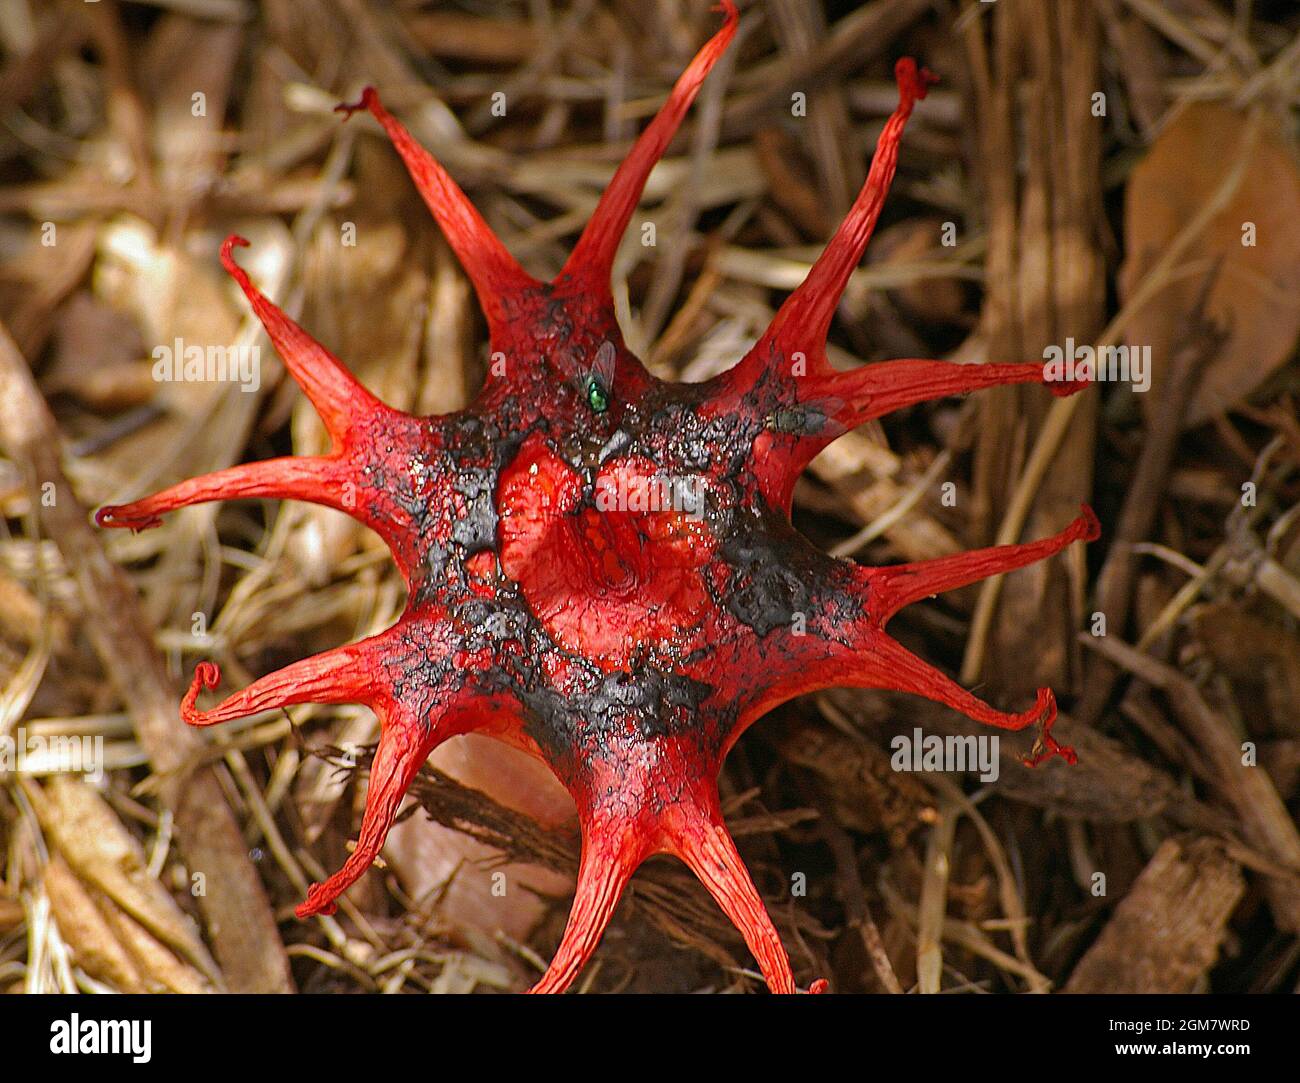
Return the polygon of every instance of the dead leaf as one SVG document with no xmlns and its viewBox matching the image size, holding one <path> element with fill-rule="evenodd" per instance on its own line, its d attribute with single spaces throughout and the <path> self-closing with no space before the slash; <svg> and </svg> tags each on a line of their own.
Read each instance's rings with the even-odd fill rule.
<svg viewBox="0 0 1300 1083">
<path fill-rule="evenodd" d="M 147 991 L 139 972 L 130 956 L 114 936 L 108 924 L 82 883 L 61 858 L 53 856 L 44 870 L 43 882 L 60 933 L 70 948 L 78 965 L 90 975 L 122 992 L 142 992 Z"/>
<path fill-rule="evenodd" d="M 1185 268 L 1223 260 L 1207 306 L 1208 315 L 1231 333 L 1208 364 L 1184 420 L 1187 427 L 1200 423 L 1248 395 L 1294 353 L 1300 332 L 1300 172 L 1293 149 L 1279 132 L 1266 127 L 1253 151 L 1242 182 L 1224 210 L 1214 217 L 1186 254 Z M 1194 103 L 1166 127 L 1129 179 L 1125 202 L 1126 260 L 1120 275 L 1121 295 L 1130 296 L 1173 238 L 1211 197 L 1231 169 L 1246 121 L 1245 114 L 1213 103 Z M 1160 290 L 1129 324 L 1126 344 L 1151 346 L 1153 377 L 1151 392 L 1142 396 L 1147 412 L 1159 408 L 1161 367 L 1168 361 L 1203 276 L 1190 273 Z"/>
<path fill-rule="evenodd" d="M 139 843 L 126 831 L 114 811 L 89 784 L 70 777 L 57 776 L 48 780 L 44 787 L 27 791 L 48 839 L 66 861 L 68 868 L 88 890 L 104 895 L 114 905 L 105 915 L 118 940 L 132 957 L 166 987 L 178 989 L 206 985 L 218 971 L 193 924 L 159 882 L 149 875 Z M 175 955 L 164 968 L 157 963 L 164 944 Z M 118 912 L 139 928 L 134 930 L 117 918 Z M 140 951 L 142 945 L 157 949 Z"/>
</svg>

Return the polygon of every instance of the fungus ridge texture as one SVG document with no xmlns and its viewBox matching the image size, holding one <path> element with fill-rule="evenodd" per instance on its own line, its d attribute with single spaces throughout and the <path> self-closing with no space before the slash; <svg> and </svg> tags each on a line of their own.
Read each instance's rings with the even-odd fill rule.
<svg viewBox="0 0 1300 1083">
<path fill-rule="evenodd" d="M 730 370 L 703 384 L 666 383 L 654 378 L 622 342 L 609 280 L 616 251 L 646 181 L 708 73 L 736 33 L 737 11 L 726 2 L 723 27 L 700 50 L 615 174 L 561 273 L 548 283 L 523 271 L 447 173 L 369 90 L 343 113 L 367 110 L 382 125 L 467 273 L 487 318 L 494 364 L 474 404 L 448 416 L 413 417 L 382 404 L 332 355 L 261 293 L 233 258 L 240 237 L 228 237 L 220 253 L 293 377 L 318 411 L 332 441 L 328 454 L 240 464 L 96 514 L 99 525 L 143 530 L 181 506 L 235 498 L 301 499 L 344 511 L 376 532 L 389 546 L 409 591 L 398 623 L 380 635 L 293 663 L 204 710 L 198 696 L 220 682 L 217 666 L 201 662 L 180 709 L 185 722 L 202 727 L 297 703 L 362 703 L 382 722 L 357 846 L 340 870 L 310 890 L 297 915 L 326 914 L 376 859 L 411 781 L 435 746 L 461 733 L 482 732 L 539 756 L 573 795 L 580 817 L 582 852 L 574 902 L 563 939 L 534 992 L 563 992 L 591 956 L 629 878 L 648 855 L 670 852 L 691 868 L 742 934 L 772 991 L 798 991 L 787 954 L 723 820 L 716 786 L 720 765 L 746 726 L 790 697 L 831 686 L 897 689 L 924 696 L 1001 730 L 1040 727 L 1031 762 L 1075 755 L 1050 734 L 1057 707 L 1048 688 L 1022 714 L 998 711 L 904 648 L 885 631 L 890 617 L 913 601 L 1028 565 L 1099 533 L 1090 509 L 1052 538 L 897 566 L 867 567 L 828 557 L 795 531 L 789 519 L 794 484 L 803 467 L 838 435 L 893 410 L 990 386 L 1045 382 L 1042 363 L 964 365 L 910 358 L 833 371 L 824 348 L 836 305 L 868 241 L 894 174 L 902 128 L 934 77 L 906 57 L 895 66 L 900 101 L 881 134 L 864 187 L 826 249 L 750 351 Z M 1058 395 L 1079 389 L 1070 383 L 1048 385 Z"/>
</svg>

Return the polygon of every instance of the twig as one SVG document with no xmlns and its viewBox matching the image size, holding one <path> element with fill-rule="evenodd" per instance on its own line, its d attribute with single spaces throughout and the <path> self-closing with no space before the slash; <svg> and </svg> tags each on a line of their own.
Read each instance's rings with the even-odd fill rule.
<svg viewBox="0 0 1300 1083">
<path fill-rule="evenodd" d="M 857 929 L 878 980 L 887 993 L 902 994 L 903 990 L 885 948 L 880 932 L 872 917 L 857 863 L 857 856 L 850 836 L 836 821 L 829 804 L 825 802 L 818 826 L 834 858 L 840 886 L 840 895 L 848 917 L 848 925 Z"/>
<path fill-rule="evenodd" d="M 1225 332 L 1208 321 L 1206 306 L 1222 262 L 1218 260 L 1206 274 L 1162 384 L 1165 390 L 1161 408 L 1154 413 L 1114 533 L 1114 541 L 1096 583 L 1095 609 L 1105 614 L 1109 630 L 1122 636 L 1125 632 L 1137 562 L 1133 546 L 1146 538 L 1152 529 L 1175 453 L 1184 418 L 1205 367 L 1226 340 Z M 1119 671 L 1097 656 L 1075 714 L 1086 724 L 1095 724 L 1112 692 Z"/>
<path fill-rule="evenodd" d="M 1196 685 L 1179 671 L 1112 636 L 1096 637 L 1081 635 L 1082 642 L 1167 695 L 1170 706 L 1204 756 L 1215 777 L 1218 790 L 1232 805 L 1248 842 L 1292 872 L 1300 872 L 1300 834 L 1265 769 L 1244 764 L 1242 743 L 1226 721 L 1207 702 Z M 1294 884 L 1272 880 L 1269 885 L 1276 921 L 1293 934 L 1300 930 L 1300 895 Z"/>
<path fill-rule="evenodd" d="M 198 899 L 225 982 L 232 991 L 288 992 L 292 986 L 287 958 L 266 895 L 248 856 L 238 825 L 211 770 L 183 773 L 183 765 L 202 750 L 202 740 L 179 721 L 179 697 L 152 642 L 134 589 L 126 575 L 108 559 L 60 464 L 61 434 L 21 354 L 4 326 L 0 323 L 0 438 L 9 457 L 26 468 L 31 492 L 38 494 L 45 483 L 53 484 L 54 502 L 33 497 L 41 509 L 41 520 L 76 579 L 88 635 L 105 670 L 133 717 L 138 736 L 162 782 L 158 796 L 173 814 L 177 839 L 190 868 L 205 875 L 206 891 Z"/>
<path fill-rule="evenodd" d="M 943 963 L 942 942 L 945 924 L 948 882 L 957 817 L 956 807 L 946 799 L 939 802 L 936 821 L 930 831 L 926 852 L 920 898 L 917 905 L 917 933 L 916 956 L 919 993 L 933 993 L 941 992 L 941 978 Z"/>
<path fill-rule="evenodd" d="M 1097 353 L 1116 344 L 1130 321 L 1168 283 L 1181 258 L 1219 212 L 1228 204 L 1242 181 L 1263 124 L 1263 112 L 1253 111 L 1240 138 L 1231 168 L 1214 194 L 1181 230 L 1097 340 Z M 1082 396 L 1078 395 L 1056 400 L 1049 412 L 1017 485 L 997 536 L 996 544 L 1012 544 L 1019 538 L 1037 492 L 1065 436 Z M 1000 576 L 985 580 L 980 591 L 961 672 L 962 680 L 970 684 L 978 679 L 983 669 L 984 657 L 1004 577 Z"/>
</svg>

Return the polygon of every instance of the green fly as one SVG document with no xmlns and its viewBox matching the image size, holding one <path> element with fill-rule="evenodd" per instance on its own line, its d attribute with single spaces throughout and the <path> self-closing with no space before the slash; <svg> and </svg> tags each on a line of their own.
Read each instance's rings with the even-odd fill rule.
<svg viewBox="0 0 1300 1083">
<path fill-rule="evenodd" d="M 617 351 L 613 343 L 607 340 L 600 344 L 591 368 L 580 374 L 580 384 L 582 393 L 590 409 L 598 415 L 608 411 L 612 389 Z"/>
</svg>

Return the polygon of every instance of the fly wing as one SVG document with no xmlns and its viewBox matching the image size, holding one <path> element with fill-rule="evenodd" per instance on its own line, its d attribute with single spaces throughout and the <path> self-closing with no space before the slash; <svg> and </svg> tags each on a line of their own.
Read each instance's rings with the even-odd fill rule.
<svg viewBox="0 0 1300 1083">
<path fill-rule="evenodd" d="M 571 385 L 585 401 L 593 379 L 597 382 L 607 397 L 611 391 L 616 369 L 617 349 L 611 341 L 603 339 L 590 363 L 575 352 L 568 353 Z"/>
<path fill-rule="evenodd" d="M 591 369 L 591 374 L 597 377 L 602 387 L 607 393 L 612 391 L 615 373 L 617 353 L 614 343 L 605 339 L 598 348 Z"/>
</svg>

